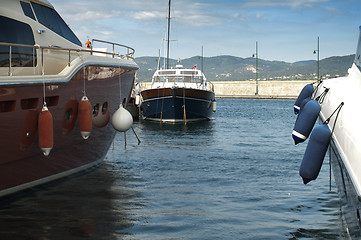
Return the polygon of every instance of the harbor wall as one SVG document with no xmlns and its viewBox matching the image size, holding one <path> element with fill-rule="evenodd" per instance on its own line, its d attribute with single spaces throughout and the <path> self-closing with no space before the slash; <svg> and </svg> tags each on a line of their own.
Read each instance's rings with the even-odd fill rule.
<svg viewBox="0 0 361 240">
<path fill-rule="evenodd" d="M 212 82 L 216 96 L 220 98 L 269 98 L 292 99 L 296 99 L 303 87 L 308 84 L 313 82 L 310 80 L 295 80 L 293 81 L 258 81 L 258 95 L 256 95 L 256 81 L 222 81 Z"/>
<path fill-rule="evenodd" d="M 212 82 L 216 96 L 216 98 L 259 98 L 274 99 L 272 98 L 281 99 L 296 99 L 302 89 L 305 85 L 314 82 L 310 80 L 295 80 L 293 81 L 258 81 L 258 95 L 256 95 L 256 81 L 216 81 Z M 146 89 L 150 87 L 151 83 L 149 82 L 141 82 L 141 88 Z"/>
</svg>

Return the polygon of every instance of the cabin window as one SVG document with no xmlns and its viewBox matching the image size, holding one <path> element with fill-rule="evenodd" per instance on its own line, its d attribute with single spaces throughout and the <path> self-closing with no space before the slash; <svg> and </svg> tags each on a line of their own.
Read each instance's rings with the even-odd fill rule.
<svg viewBox="0 0 361 240">
<path fill-rule="evenodd" d="M 181 71 L 181 74 L 188 75 L 196 75 L 199 73 L 196 71 Z"/>
<path fill-rule="evenodd" d="M 31 27 L 27 24 L 17 21 L 0 15 L 0 26 L 2 26 L 0 29 L 0 42 L 7 43 L 11 43 L 31 45 L 35 45 L 33 33 Z M 11 56 L 12 67 L 29 67 L 36 66 L 36 53 L 33 48 L 21 47 L 12 47 Z M 0 67 L 9 67 L 9 54 L 10 50 L 9 46 L 0 46 Z"/>
<path fill-rule="evenodd" d="M 202 78 L 198 76 L 195 76 L 194 78 L 193 76 L 191 82 L 200 83 L 202 82 Z"/>
<path fill-rule="evenodd" d="M 40 23 L 54 32 L 68 40 L 73 43 L 77 45 L 82 46 L 81 42 L 79 40 L 68 26 L 60 16 L 54 9 L 39 4 L 33 3 L 32 4 L 33 8 L 35 12 L 37 18 Z"/>
<path fill-rule="evenodd" d="M 28 17 L 33 18 L 31 19 L 36 20 L 33 12 L 31 8 L 30 3 L 20 1 L 22 9 L 23 9 L 24 14 Z"/>
<path fill-rule="evenodd" d="M 163 70 L 165 71 L 161 71 L 160 70 L 159 75 L 169 75 L 176 74 L 176 71 L 171 71 Z"/>
</svg>

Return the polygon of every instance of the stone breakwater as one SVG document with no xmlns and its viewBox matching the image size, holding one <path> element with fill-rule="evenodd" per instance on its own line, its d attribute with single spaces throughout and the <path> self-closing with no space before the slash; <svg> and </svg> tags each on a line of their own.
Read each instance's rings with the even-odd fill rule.
<svg viewBox="0 0 361 240">
<path fill-rule="evenodd" d="M 256 81 L 216 81 L 212 82 L 216 98 L 254 98 L 277 99 L 296 99 L 302 89 L 305 85 L 314 82 L 310 80 L 295 80 L 293 81 L 258 81 L 258 94 L 256 94 Z M 146 89 L 150 87 L 151 82 L 142 82 L 141 85 L 142 89 Z"/>
<path fill-rule="evenodd" d="M 267 98 L 274 99 L 272 98 L 281 99 L 296 99 L 303 87 L 307 84 L 313 82 L 309 80 L 303 80 L 301 81 L 258 81 L 258 94 L 256 94 L 256 81 L 222 81 L 212 82 L 216 96 L 216 97 L 221 98 Z"/>
</svg>

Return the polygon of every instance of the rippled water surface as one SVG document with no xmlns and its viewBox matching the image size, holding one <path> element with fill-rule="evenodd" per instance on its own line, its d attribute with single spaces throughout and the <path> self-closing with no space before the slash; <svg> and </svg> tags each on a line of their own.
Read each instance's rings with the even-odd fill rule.
<svg viewBox="0 0 361 240">
<path fill-rule="evenodd" d="M 291 134 L 295 118 L 292 110 L 294 101 L 284 100 L 217 99 L 217 112 L 212 120 L 207 122 L 173 125 L 145 122 L 135 123 L 134 128 L 142 142 L 139 146 L 132 132 L 127 133 L 127 147 L 124 146 L 124 134 L 118 134 L 102 166 L 88 173 L 45 186 L 10 202 L 4 202 L 0 210 L 0 239 L 343 239 L 347 238 L 343 224 L 339 200 L 333 180 L 329 192 L 329 168 L 327 156 L 317 181 L 304 185 L 298 171 L 307 142 L 294 146 Z"/>
</svg>

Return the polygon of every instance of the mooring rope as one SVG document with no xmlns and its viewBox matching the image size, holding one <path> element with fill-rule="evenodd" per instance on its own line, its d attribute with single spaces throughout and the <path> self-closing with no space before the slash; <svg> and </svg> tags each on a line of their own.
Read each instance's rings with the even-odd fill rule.
<svg viewBox="0 0 361 240">
<path fill-rule="evenodd" d="M 42 76 L 43 92 L 43 107 L 47 105 L 46 100 L 46 92 L 45 87 L 46 89 L 45 82 L 45 75 L 44 64 L 44 60 L 43 47 L 41 50 L 41 72 Z"/>
<path fill-rule="evenodd" d="M 329 117 L 323 122 L 327 124 L 328 124 L 332 116 L 337 112 L 331 133 L 331 137 L 330 141 L 331 143 L 332 138 L 335 128 L 336 123 L 339 115 L 340 111 L 344 104 L 344 102 L 341 102 L 340 104 Z M 332 176 L 331 169 L 332 168 L 331 161 L 331 150 L 330 148 L 329 155 L 329 191 L 331 191 L 331 174 Z"/>
<path fill-rule="evenodd" d="M 184 117 L 183 115 L 184 120 L 184 124 L 185 126 L 187 122 L 186 117 L 186 113 L 185 98 L 185 87 L 184 85 L 183 92 L 183 113 Z"/>
<path fill-rule="evenodd" d="M 321 105 L 324 101 L 325 97 L 328 92 L 330 88 L 326 88 L 325 86 L 325 90 L 314 100 L 317 100 Z"/>
</svg>

